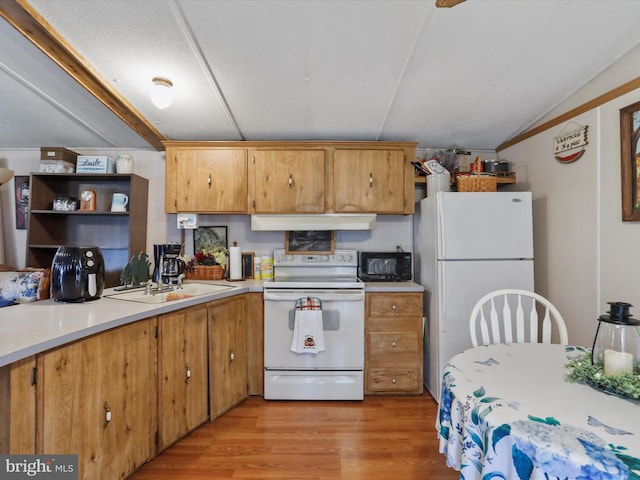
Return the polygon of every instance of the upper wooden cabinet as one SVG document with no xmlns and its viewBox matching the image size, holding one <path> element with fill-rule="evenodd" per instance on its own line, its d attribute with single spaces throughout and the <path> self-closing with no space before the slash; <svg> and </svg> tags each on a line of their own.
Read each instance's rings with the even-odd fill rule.
<svg viewBox="0 0 640 480">
<path fill-rule="evenodd" d="M 249 213 L 323 213 L 325 209 L 325 151 L 321 149 L 309 150 L 297 149 L 299 150 L 249 150 L 250 179 L 249 200 Z"/>
<path fill-rule="evenodd" d="M 406 169 L 405 152 L 401 149 L 380 150 L 366 149 L 336 149 L 334 155 L 334 173 L 333 178 L 335 211 L 339 213 L 382 213 L 403 214 L 408 206 L 405 196 L 405 183 Z M 409 203 L 413 206 L 413 195 Z"/>
<path fill-rule="evenodd" d="M 217 213 L 247 213 L 247 150 L 236 148 L 197 148 L 172 146 L 167 148 L 166 179 L 165 206 L 167 213 L 186 212 Z"/>
<path fill-rule="evenodd" d="M 289 142 L 165 142 L 167 154 L 165 212 L 294 214 L 313 213 L 361 213 L 406 214 L 414 213 L 414 169 L 411 163 L 415 156 L 416 143 L 404 142 L 348 142 L 293 141 Z"/>
</svg>

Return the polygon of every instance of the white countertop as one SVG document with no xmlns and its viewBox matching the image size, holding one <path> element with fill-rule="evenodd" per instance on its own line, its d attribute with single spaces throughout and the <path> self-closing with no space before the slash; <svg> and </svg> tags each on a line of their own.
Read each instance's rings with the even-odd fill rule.
<svg viewBox="0 0 640 480">
<path fill-rule="evenodd" d="M 233 288 L 223 292 L 197 296 L 158 304 L 150 304 L 119 300 L 104 296 L 114 293 L 113 289 L 105 289 L 101 298 L 83 303 L 63 303 L 47 300 L 0 308 L 0 367 L 22 359 L 88 336 L 136 321 L 206 302 L 248 292 L 262 292 L 264 283 L 260 280 L 249 280 L 236 282 L 199 280 L 193 283 L 205 283 L 224 284 Z M 365 286 L 365 292 L 422 292 L 424 287 L 413 282 L 368 282 Z"/>
<path fill-rule="evenodd" d="M 219 281 L 215 282 L 201 281 L 196 283 L 217 283 L 234 287 L 223 292 L 192 297 L 159 304 L 150 304 L 119 300 L 104 296 L 114 293 L 113 289 L 105 289 L 101 298 L 83 303 L 62 303 L 51 300 L 41 301 L 0 308 L 0 367 L 24 358 L 109 329 L 147 318 L 209 301 L 215 300 L 251 291 L 262 291 L 262 281 L 249 280 L 238 282 Z"/>
</svg>

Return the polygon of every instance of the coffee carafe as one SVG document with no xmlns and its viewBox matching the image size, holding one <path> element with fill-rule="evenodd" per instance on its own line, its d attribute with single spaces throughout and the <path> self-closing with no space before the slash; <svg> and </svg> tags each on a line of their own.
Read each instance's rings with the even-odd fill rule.
<svg viewBox="0 0 640 480">
<path fill-rule="evenodd" d="M 169 243 L 167 244 L 154 244 L 154 264 L 153 281 L 157 283 L 175 283 L 179 275 L 184 273 L 186 269 L 186 264 L 179 257 L 183 245 L 176 243 Z"/>
</svg>

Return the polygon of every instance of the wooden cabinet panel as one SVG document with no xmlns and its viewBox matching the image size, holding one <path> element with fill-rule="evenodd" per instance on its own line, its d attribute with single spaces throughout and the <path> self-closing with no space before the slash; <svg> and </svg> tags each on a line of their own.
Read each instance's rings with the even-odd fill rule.
<svg viewBox="0 0 640 480">
<path fill-rule="evenodd" d="M 251 200 L 249 209 L 251 213 L 323 213 L 325 209 L 325 150 L 251 150 L 249 153 L 252 182 Z"/>
<path fill-rule="evenodd" d="M 38 453 L 51 453 L 78 454 L 79 479 L 109 478 L 125 478 L 155 454 L 155 437 L 157 418 L 156 360 L 157 356 L 155 335 L 156 317 L 112 330 L 51 351 L 39 357 L 38 366 L 42 374 L 42 381 L 38 383 L 38 396 L 42 404 L 42 415 L 38 427 L 41 435 L 38 442 Z"/>
<path fill-rule="evenodd" d="M 414 214 L 414 168 L 410 163 L 415 157 L 416 142 L 383 142 L 261 141 L 182 142 L 164 142 L 167 154 L 165 177 L 165 213 L 189 212 L 214 213 L 282 214 L 351 213 Z"/>
<path fill-rule="evenodd" d="M 264 314 L 263 293 L 247 293 L 247 308 L 246 312 L 247 326 L 247 347 L 249 395 L 264 395 Z"/>
<path fill-rule="evenodd" d="M 411 317 L 422 316 L 423 309 L 422 302 L 422 295 L 414 293 L 390 293 L 388 294 L 372 294 L 367 297 L 367 303 L 369 308 L 372 313 L 373 317 L 394 317 L 407 316 Z"/>
<path fill-rule="evenodd" d="M 422 293 L 366 293 L 365 352 L 365 394 L 385 393 L 423 393 L 423 350 Z"/>
<path fill-rule="evenodd" d="M 209 327 L 209 377 L 210 419 L 213 420 L 248 397 L 248 372 L 246 310 L 245 295 L 211 302 L 208 309 Z"/>
<path fill-rule="evenodd" d="M 32 356 L 0 368 L 0 426 L 0 453 L 7 454 L 36 454 L 36 391 L 34 377 L 36 365 L 36 358 Z"/>
<path fill-rule="evenodd" d="M 203 423 L 208 419 L 208 360 L 207 337 L 207 306 L 194 307 L 163 315 L 158 318 L 158 403 L 159 407 L 158 416 L 159 450 L 163 450 Z"/>
<path fill-rule="evenodd" d="M 333 193 L 335 200 L 335 210 L 339 213 L 406 213 L 408 199 L 405 189 L 406 159 L 404 150 L 399 150 L 336 149 L 334 153 Z M 410 200 L 413 205 L 413 187 Z"/>
<path fill-rule="evenodd" d="M 373 367 L 369 368 L 367 376 L 368 393 L 421 393 L 416 391 L 416 384 L 422 381 L 420 374 L 420 370 L 416 367 L 401 368 L 384 366 L 379 368 Z"/>
<path fill-rule="evenodd" d="M 175 192 L 175 212 L 226 213 L 247 213 L 247 149 L 169 149 L 167 153 L 168 163 L 176 162 L 172 168 L 176 183 Z"/>
</svg>

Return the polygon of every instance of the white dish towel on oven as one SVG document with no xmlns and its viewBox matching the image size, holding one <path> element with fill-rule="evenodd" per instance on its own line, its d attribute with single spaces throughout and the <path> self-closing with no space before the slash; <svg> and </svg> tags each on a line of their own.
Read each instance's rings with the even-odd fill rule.
<svg viewBox="0 0 640 480">
<path fill-rule="evenodd" d="M 293 335 L 290 350 L 296 353 L 311 353 L 316 354 L 325 350 L 325 346 L 322 316 L 322 310 L 305 310 L 299 309 L 295 311 Z"/>
</svg>

